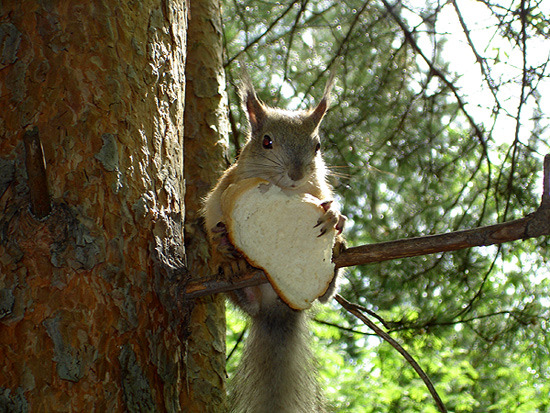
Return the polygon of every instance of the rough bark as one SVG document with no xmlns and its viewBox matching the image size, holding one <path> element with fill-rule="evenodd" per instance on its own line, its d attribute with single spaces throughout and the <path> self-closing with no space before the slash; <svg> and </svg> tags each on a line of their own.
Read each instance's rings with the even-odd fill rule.
<svg viewBox="0 0 550 413">
<path fill-rule="evenodd" d="M 0 286 L 0 411 L 183 411 L 180 390 L 184 385 L 184 356 L 178 328 L 179 322 L 168 290 L 175 272 L 166 271 L 166 262 L 183 260 L 183 190 L 182 186 L 184 78 L 186 19 L 185 1 L 76 1 L 61 2 L 12 1 L 2 4 L 0 14 Z M 40 183 L 40 153 L 30 141 L 26 152 L 24 136 L 36 133 L 43 147 L 46 183 Z M 32 199 L 44 201 L 44 190 L 51 201 L 51 212 L 43 214 L 29 208 Z"/>
<path fill-rule="evenodd" d="M 209 249 L 200 214 L 201 202 L 224 168 L 222 162 L 227 140 L 227 108 L 224 73 L 222 62 L 222 38 L 220 0 L 191 1 L 188 34 L 188 47 L 186 73 L 185 148 L 186 159 L 185 164 L 186 196 L 185 240 L 188 269 L 193 278 L 200 278 L 209 274 L 208 265 Z M 186 403 L 186 412 L 225 412 L 225 309 L 223 297 L 219 295 L 190 300 L 185 303 L 194 306 L 191 316 L 188 355 L 188 387 L 184 388 Z"/>
</svg>

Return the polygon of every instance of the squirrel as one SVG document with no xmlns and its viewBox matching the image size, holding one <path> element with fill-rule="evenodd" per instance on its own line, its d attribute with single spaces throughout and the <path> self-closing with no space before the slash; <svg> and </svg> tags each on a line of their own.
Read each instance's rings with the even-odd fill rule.
<svg viewBox="0 0 550 413">
<path fill-rule="evenodd" d="M 269 107 L 259 100 L 249 76 L 244 71 L 239 92 L 242 106 L 247 116 L 249 127 L 248 138 L 236 162 L 225 171 L 211 192 L 205 198 L 203 212 L 205 225 L 211 247 L 210 267 L 229 279 L 244 271 L 249 265 L 228 239 L 226 227 L 222 220 L 221 195 L 229 185 L 247 178 L 260 177 L 286 190 L 303 194 L 308 193 L 323 201 L 324 214 L 317 223 L 320 237 L 332 226 L 338 233 L 333 251 L 333 257 L 338 255 L 345 247 L 341 234 L 346 218 L 332 207 L 333 193 L 326 180 L 327 170 L 320 151 L 319 126 L 329 106 L 331 89 L 334 83 L 334 75 L 330 76 L 320 102 L 313 109 L 292 111 Z M 259 286 L 249 287 L 232 291 L 229 296 L 234 303 L 250 316 L 252 323 L 241 361 L 234 378 L 230 383 L 230 411 L 237 413 L 307 413 L 324 411 L 323 401 L 315 373 L 315 364 L 309 346 L 307 320 L 304 312 L 291 309 L 277 295 L 272 286 L 268 283 Z M 326 303 L 336 291 L 336 272 L 327 292 L 319 300 Z"/>
</svg>

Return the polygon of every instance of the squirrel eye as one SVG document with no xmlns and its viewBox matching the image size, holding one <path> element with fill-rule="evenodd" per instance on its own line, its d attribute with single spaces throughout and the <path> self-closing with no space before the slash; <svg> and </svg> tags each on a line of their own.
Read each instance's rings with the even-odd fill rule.
<svg viewBox="0 0 550 413">
<path fill-rule="evenodd" d="M 316 144 L 315 151 L 316 152 L 318 152 L 320 150 L 321 146 L 319 142 Z"/>
<path fill-rule="evenodd" d="M 272 149 L 273 147 L 273 143 L 271 138 L 267 135 L 265 135 L 263 139 L 263 140 L 262 144 L 263 148 L 268 149 Z"/>
</svg>

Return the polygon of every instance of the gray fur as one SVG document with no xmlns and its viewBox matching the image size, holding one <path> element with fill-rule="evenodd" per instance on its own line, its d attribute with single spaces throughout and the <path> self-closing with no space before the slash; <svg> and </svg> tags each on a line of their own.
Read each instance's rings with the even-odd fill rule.
<svg viewBox="0 0 550 413">
<path fill-rule="evenodd" d="M 231 383 L 230 402 L 232 413 L 301 413 L 324 412 L 322 400 L 316 377 L 315 365 L 309 346 L 309 335 L 305 312 L 290 309 L 285 303 L 279 302 L 267 308 L 262 308 L 256 316 L 252 317 L 252 325 L 239 368 Z"/>
<path fill-rule="evenodd" d="M 310 347 L 306 313 L 293 310 L 280 300 L 269 284 L 260 286 L 248 287 L 230 292 L 230 298 L 251 317 L 251 327 L 240 364 L 235 375 L 230 382 L 230 412 L 237 413 L 323 413 L 324 409 L 313 356 Z M 247 178 L 262 178 L 286 190 L 301 194 L 309 194 L 321 200 L 329 201 L 333 199 L 332 191 L 326 181 L 326 168 L 320 152 L 319 126 L 329 106 L 333 77 L 329 79 L 323 96 L 317 106 L 310 110 L 291 111 L 269 107 L 259 100 L 248 75 L 244 71 L 239 93 L 250 125 L 248 140 L 235 164 L 226 171 L 206 199 L 204 208 L 205 224 L 215 253 L 216 239 L 214 230 L 223 219 L 221 208 L 221 196 L 229 185 Z M 227 262 L 218 253 L 214 255 L 213 268 L 229 267 Z M 326 301 L 335 291 L 335 280 L 329 290 L 320 300 Z"/>
</svg>

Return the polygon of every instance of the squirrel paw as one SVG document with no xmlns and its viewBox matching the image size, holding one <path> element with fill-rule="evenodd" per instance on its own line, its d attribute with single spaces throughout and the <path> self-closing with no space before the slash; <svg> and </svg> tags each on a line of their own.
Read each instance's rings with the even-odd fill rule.
<svg viewBox="0 0 550 413">
<path fill-rule="evenodd" d="M 211 229 L 211 236 L 212 250 L 211 265 L 212 269 L 225 278 L 230 280 L 237 277 L 244 272 L 250 267 L 248 263 L 241 253 L 236 249 L 229 239 L 225 223 L 219 222 L 216 226 Z"/>
<path fill-rule="evenodd" d="M 211 229 L 212 235 L 211 240 L 213 245 L 211 246 L 224 257 L 229 260 L 236 259 L 242 257 L 242 256 L 233 245 L 230 241 L 229 238 L 226 226 L 223 222 L 218 222 L 218 224 Z"/>
<path fill-rule="evenodd" d="M 317 236 L 319 237 L 323 235 L 331 228 L 335 228 L 337 235 L 341 234 L 345 225 L 345 221 L 347 220 L 347 217 L 343 215 L 338 211 L 331 208 L 332 202 L 334 201 L 330 200 L 322 203 L 321 205 L 325 212 L 319 219 L 314 227 L 320 227 L 320 234 Z"/>
<path fill-rule="evenodd" d="M 241 257 L 221 264 L 219 267 L 219 271 L 223 272 L 224 279 L 232 280 L 237 278 L 251 267 L 245 259 Z"/>
</svg>

